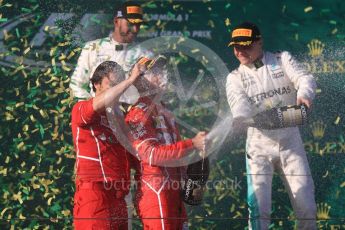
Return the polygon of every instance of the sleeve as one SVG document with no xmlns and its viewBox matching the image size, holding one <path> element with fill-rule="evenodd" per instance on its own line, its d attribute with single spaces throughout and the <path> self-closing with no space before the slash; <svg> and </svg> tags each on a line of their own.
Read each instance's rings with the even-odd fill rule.
<svg viewBox="0 0 345 230">
<path fill-rule="evenodd" d="M 92 99 L 85 101 L 81 101 L 76 104 L 73 108 L 72 115 L 72 121 L 79 126 L 83 126 L 88 125 L 94 123 L 97 118 L 99 118 L 99 114 L 93 109 L 93 99 Z"/>
<path fill-rule="evenodd" d="M 302 98 L 300 97 L 307 98 L 313 100 L 315 96 L 316 84 L 316 82 L 313 76 L 304 69 L 302 65 L 293 58 L 289 52 L 284 51 L 281 55 L 283 65 L 285 72 L 294 85 L 294 86 L 297 91 L 297 98 Z"/>
<path fill-rule="evenodd" d="M 243 88 L 242 83 L 241 85 L 240 72 L 239 74 L 237 70 L 235 70 L 227 76 L 226 87 L 227 100 L 231 110 L 232 116 L 235 118 L 241 117 L 246 118 L 252 117 L 253 115 L 253 110 L 252 105 L 251 105 L 247 94 Z"/>
<path fill-rule="evenodd" d="M 90 89 L 89 88 L 90 76 L 92 68 L 90 65 L 90 59 L 92 55 L 92 47 L 91 43 L 87 43 L 82 50 L 82 51 L 79 57 L 78 62 L 74 71 L 71 77 L 70 87 L 73 93 L 73 96 L 82 99 L 87 99 L 91 97 L 90 92 L 89 94 Z"/>
<path fill-rule="evenodd" d="M 171 163 L 185 156 L 189 151 L 193 149 L 193 144 L 191 139 L 176 142 L 176 143 L 167 145 L 163 145 L 159 142 L 155 128 L 153 122 L 150 118 L 146 119 L 145 113 L 142 109 L 134 108 L 126 115 L 126 122 L 129 126 L 130 130 L 130 134 L 133 142 L 133 146 L 137 152 L 138 156 L 140 160 L 149 164 L 150 165 L 162 165 Z"/>
</svg>

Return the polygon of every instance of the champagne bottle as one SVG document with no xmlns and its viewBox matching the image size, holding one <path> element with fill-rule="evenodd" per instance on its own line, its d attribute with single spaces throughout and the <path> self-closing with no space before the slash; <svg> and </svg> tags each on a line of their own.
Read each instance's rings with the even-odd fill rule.
<svg viewBox="0 0 345 230">
<path fill-rule="evenodd" d="M 147 70 L 150 70 L 158 68 L 163 68 L 167 63 L 167 59 L 166 57 L 162 55 L 158 55 L 158 56 L 152 59 L 145 57 L 141 57 L 137 60 L 137 64 L 138 63 L 145 65 Z"/>
<path fill-rule="evenodd" d="M 207 183 L 208 178 L 209 174 L 209 161 L 207 157 L 199 161 L 189 165 L 187 169 L 187 174 L 185 180 L 185 182 L 182 188 L 182 197 L 184 202 L 190 205 L 200 205 L 202 201 L 206 183 Z"/>
<path fill-rule="evenodd" d="M 252 122 L 251 120 L 247 125 L 263 129 L 277 129 L 281 128 L 292 127 L 306 124 L 308 119 L 308 111 L 307 106 L 303 105 L 296 105 L 286 106 L 275 108 L 259 113 L 253 117 Z"/>
</svg>

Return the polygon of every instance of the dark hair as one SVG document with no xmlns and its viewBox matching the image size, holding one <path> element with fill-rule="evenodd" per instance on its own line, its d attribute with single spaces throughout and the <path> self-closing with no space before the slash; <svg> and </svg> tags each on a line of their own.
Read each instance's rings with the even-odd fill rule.
<svg viewBox="0 0 345 230">
<path fill-rule="evenodd" d="M 116 82 L 121 81 L 123 78 L 124 80 L 124 72 L 121 66 L 115 62 L 113 61 L 106 61 L 98 65 L 93 74 L 90 80 L 92 84 L 92 88 L 95 93 L 96 91 L 95 84 L 100 84 L 102 81 L 104 77 L 108 77 L 111 72 L 112 72 L 117 75 L 115 76 L 117 77 Z"/>
</svg>

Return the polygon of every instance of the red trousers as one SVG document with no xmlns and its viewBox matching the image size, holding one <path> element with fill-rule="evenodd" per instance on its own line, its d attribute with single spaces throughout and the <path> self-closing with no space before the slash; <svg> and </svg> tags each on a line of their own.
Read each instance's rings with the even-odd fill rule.
<svg viewBox="0 0 345 230">
<path fill-rule="evenodd" d="M 148 189 L 138 193 L 136 198 L 137 202 L 137 210 L 142 222 L 144 230 L 177 230 L 188 229 L 187 217 L 185 208 L 182 199 L 181 201 L 180 191 L 171 189 L 163 189 L 158 193 L 152 190 Z"/>
<path fill-rule="evenodd" d="M 74 218 L 74 228 L 77 230 L 128 230 L 127 210 L 126 203 L 124 199 L 125 193 L 114 189 L 105 188 L 102 182 L 88 182 L 77 186 L 74 198 L 74 208 L 73 212 Z"/>
</svg>

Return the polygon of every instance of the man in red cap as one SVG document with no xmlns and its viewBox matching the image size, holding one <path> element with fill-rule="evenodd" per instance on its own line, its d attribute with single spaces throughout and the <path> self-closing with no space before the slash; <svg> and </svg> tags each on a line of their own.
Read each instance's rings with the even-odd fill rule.
<svg viewBox="0 0 345 230">
<path fill-rule="evenodd" d="M 128 193 L 130 181 L 130 159 L 132 156 L 119 144 L 107 119 L 106 114 L 106 110 L 112 108 L 116 111 L 119 111 L 117 103 L 120 96 L 127 88 L 133 84 L 140 75 L 142 66 L 141 64 L 136 64 L 133 69 L 130 76 L 125 81 L 124 73 L 121 67 L 116 63 L 112 61 L 107 61 L 100 64 L 96 69 L 91 79 L 92 86 L 95 92 L 95 97 L 88 100 L 81 101 L 75 104 L 72 110 L 72 122 L 71 122 L 74 145 L 76 153 L 76 189 L 74 199 L 74 208 L 73 212 L 75 229 L 85 230 L 90 229 L 122 229 L 126 230 L 128 228 L 126 203 L 124 198 Z"/>
<path fill-rule="evenodd" d="M 233 47 L 235 56 L 240 61 L 240 66 L 229 74 L 226 85 L 227 97 L 234 119 L 233 123 L 235 127 L 243 127 L 243 121 L 252 117 L 258 113 L 274 107 L 278 107 L 297 104 L 304 104 L 310 108 L 315 94 L 316 84 L 312 75 L 305 71 L 297 61 L 286 51 L 272 53 L 263 51 L 263 40 L 257 26 L 249 22 L 245 22 L 234 28 L 229 45 Z M 246 160 L 247 166 L 248 202 L 250 218 L 249 223 L 249 229 L 268 229 L 270 223 L 272 178 L 274 170 L 278 170 L 286 186 L 297 220 L 297 229 L 316 229 L 316 207 L 314 195 L 314 185 L 300 133 L 297 127 L 282 128 L 271 130 L 261 128 L 249 127 L 247 131 Z"/>
</svg>

